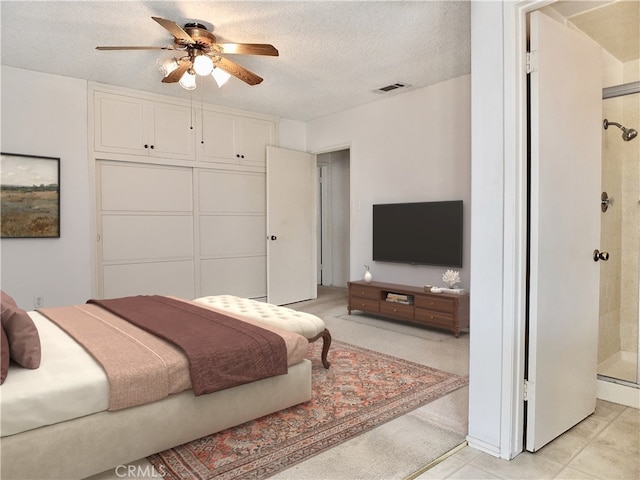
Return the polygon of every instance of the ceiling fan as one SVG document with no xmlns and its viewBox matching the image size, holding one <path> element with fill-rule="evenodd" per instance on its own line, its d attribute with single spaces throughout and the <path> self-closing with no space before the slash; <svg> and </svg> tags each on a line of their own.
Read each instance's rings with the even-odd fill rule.
<svg viewBox="0 0 640 480">
<path fill-rule="evenodd" d="M 203 75 L 212 75 L 220 86 L 232 75 L 250 85 L 256 85 L 264 81 L 261 77 L 232 61 L 228 59 L 225 55 L 255 55 L 278 56 L 278 50 L 269 44 L 217 43 L 216 37 L 203 25 L 199 23 L 187 23 L 183 28 L 173 21 L 157 17 L 150 17 L 167 30 L 174 38 L 173 45 L 160 47 L 150 46 L 97 46 L 97 50 L 107 51 L 118 50 L 164 50 L 180 52 L 180 57 L 164 60 L 159 60 L 158 64 L 164 75 L 162 83 L 173 83 L 178 82 L 187 90 L 195 89 L 195 82 L 196 74 Z"/>
</svg>

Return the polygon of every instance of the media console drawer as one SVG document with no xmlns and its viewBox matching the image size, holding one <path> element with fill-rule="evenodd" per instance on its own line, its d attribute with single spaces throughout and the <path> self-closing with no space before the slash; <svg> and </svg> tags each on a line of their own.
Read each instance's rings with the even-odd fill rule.
<svg viewBox="0 0 640 480">
<path fill-rule="evenodd" d="M 349 303 L 350 310 L 354 309 L 355 310 L 360 310 L 370 312 L 379 312 L 379 300 L 371 300 L 363 298 L 358 297 L 354 298 L 350 298 Z"/>
<path fill-rule="evenodd" d="M 354 310 L 376 313 L 392 318 L 410 321 L 422 325 L 445 329 L 451 331 L 458 337 L 461 329 L 469 328 L 469 294 L 460 295 L 445 293 L 438 294 L 424 291 L 424 288 L 412 286 L 375 282 L 354 281 L 348 283 L 349 292 L 348 309 L 349 314 Z M 400 299 L 409 302 L 397 301 L 387 301 L 387 298 Z"/>
<path fill-rule="evenodd" d="M 379 301 L 380 299 L 380 290 L 374 287 L 367 285 L 359 285 L 356 287 L 354 287 L 352 291 L 350 289 L 350 296 L 351 296 Z"/>
<path fill-rule="evenodd" d="M 416 307 L 415 314 L 415 319 L 420 322 L 429 325 L 440 326 L 445 328 L 450 327 L 454 324 L 454 320 L 453 315 L 449 315 L 428 310 L 418 309 Z"/>
<path fill-rule="evenodd" d="M 405 319 L 414 319 L 414 309 L 413 305 L 407 305 L 399 303 L 394 302 L 380 301 L 380 313 L 389 315 L 395 317 Z"/>
<path fill-rule="evenodd" d="M 415 303 L 416 308 L 421 308 L 443 312 L 453 313 L 454 309 L 454 300 L 447 298 L 440 298 L 434 295 L 428 296 L 423 295 L 416 298 Z"/>
</svg>

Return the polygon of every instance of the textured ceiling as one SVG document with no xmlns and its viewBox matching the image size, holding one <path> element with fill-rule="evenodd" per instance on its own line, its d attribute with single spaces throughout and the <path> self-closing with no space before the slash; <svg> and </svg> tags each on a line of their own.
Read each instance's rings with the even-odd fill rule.
<svg viewBox="0 0 640 480">
<path fill-rule="evenodd" d="M 181 25 L 195 21 L 205 24 L 217 37 L 219 42 L 272 43 L 279 51 L 280 57 L 236 56 L 232 59 L 265 79 L 260 85 L 249 86 L 234 77 L 220 90 L 211 77 L 201 78 L 192 100 L 270 114 L 304 121 L 381 99 L 373 90 L 398 82 L 419 88 L 470 73 L 470 4 L 466 1 L 374 1 L 358 2 L 336 1 L 214 1 L 191 2 L 185 1 L 1 1 L 1 64 L 37 71 L 79 78 L 163 94 L 189 98 L 190 94 L 176 84 L 164 84 L 154 61 L 163 54 L 158 51 L 96 51 L 98 45 L 170 45 L 173 39 L 167 31 L 150 18 L 156 16 L 172 20 Z"/>
<path fill-rule="evenodd" d="M 640 1 L 562 1 L 552 4 L 552 7 L 581 30 L 594 39 L 605 49 L 619 60 L 625 62 L 640 59 Z"/>
<path fill-rule="evenodd" d="M 0 7 L 1 61 L 3 65 L 84 79 L 141 90 L 200 101 L 304 121 L 381 99 L 383 94 L 373 91 L 396 82 L 408 84 L 408 89 L 419 88 L 470 73 L 470 3 L 466 1 L 200 1 L 2 1 Z M 151 16 L 166 18 L 181 24 L 197 21 L 212 29 L 219 42 L 270 43 L 280 50 L 280 57 L 235 56 L 234 61 L 263 77 L 264 83 L 251 87 L 234 78 L 219 90 L 212 78 L 199 79 L 198 89 L 191 95 L 176 84 L 163 84 L 155 62 L 162 54 L 156 51 L 101 52 L 94 49 L 99 45 L 169 45 L 173 38 Z M 553 7 L 622 61 L 640 58 L 640 1 L 570 1 L 554 2 Z M 383 95 L 394 95 L 407 89 L 401 89 Z"/>
</svg>

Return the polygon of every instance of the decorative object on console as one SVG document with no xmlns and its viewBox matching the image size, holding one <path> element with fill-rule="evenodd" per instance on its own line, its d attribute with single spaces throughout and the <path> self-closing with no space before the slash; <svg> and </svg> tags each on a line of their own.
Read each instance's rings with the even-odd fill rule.
<svg viewBox="0 0 640 480">
<path fill-rule="evenodd" d="M 370 283 L 372 280 L 372 275 L 370 271 L 370 267 L 367 265 L 365 265 L 365 272 L 363 278 L 365 282 Z"/>
<path fill-rule="evenodd" d="M 461 282 L 460 278 L 459 273 L 460 272 L 449 269 L 443 274 L 442 279 L 446 284 L 448 284 L 450 289 L 453 289 L 455 284 L 459 283 Z"/>
<path fill-rule="evenodd" d="M 162 83 L 179 83 L 185 90 L 194 90 L 196 86 L 196 75 L 205 76 L 211 75 L 220 88 L 232 75 L 250 85 L 256 85 L 264 81 L 261 77 L 226 58 L 226 55 L 256 55 L 279 56 L 278 50 L 270 44 L 255 44 L 217 43 L 216 37 L 209 31 L 205 25 L 198 23 L 186 23 L 183 28 L 173 21 L 157 17 L 151 18 L 173 35 L 173 44 L 168 46 L 100 46 L 95 49 L 104 51 L 123 50 L 164 50 L 180 52 L 182 56 L 165 59 L 158 59 L 157 64 L 164 77 Z"/>
</svg>

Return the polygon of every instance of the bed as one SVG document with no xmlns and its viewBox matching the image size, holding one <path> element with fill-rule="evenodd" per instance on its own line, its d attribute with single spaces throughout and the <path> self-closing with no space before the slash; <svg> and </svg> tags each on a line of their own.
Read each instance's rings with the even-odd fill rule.
<svg viewBox="0 0 640 480">
<path fill-rule="evenodd" d="M 281 374 L 267 376 L 210 392 L 196 380 L 186 379 L 180 372 L 193 368 L 180 349 L 126 321 L 103 305 L 90 304 L 24 312 L 37 330 L 41 353 L 39 368 L 25 368 L 12 361 L 0 391 L 2 405 L 1 478 L 84 478 L 172 447 L 309 400 L 311 396 L 311 362 L 304 358 L 309 340 L 300 335 L 268 325 L 260 335 L 276 336 L 276 343 L 282 342 L 286 351 L 284 370 Z M 103 333 L 105 329 L 137 345 L 141 352 L 152 351 L 148 356 L 167 368 L 157 377 L 168 380 L 147 380 L 147 366 L 137 359 L 132 364 L 134 382 L 121 372 L 123 367 L 115 365 L 116 375 L 95 358 L 118 356 L 125 347 Z M 92 316 L 98 325 L 88 337 L 97 339 L 102 353 L 88 353 L 86 344 L 80 345 L 74 325 L 85 323 Z M 205 306 L 179 299 L 171 299 L 191 309 L 212 310 Z M 256 322 L 229 315 L 244 330 Z M 5 329 L 5 308 L 3 295 L 3 334 Z"/>
</svg>

